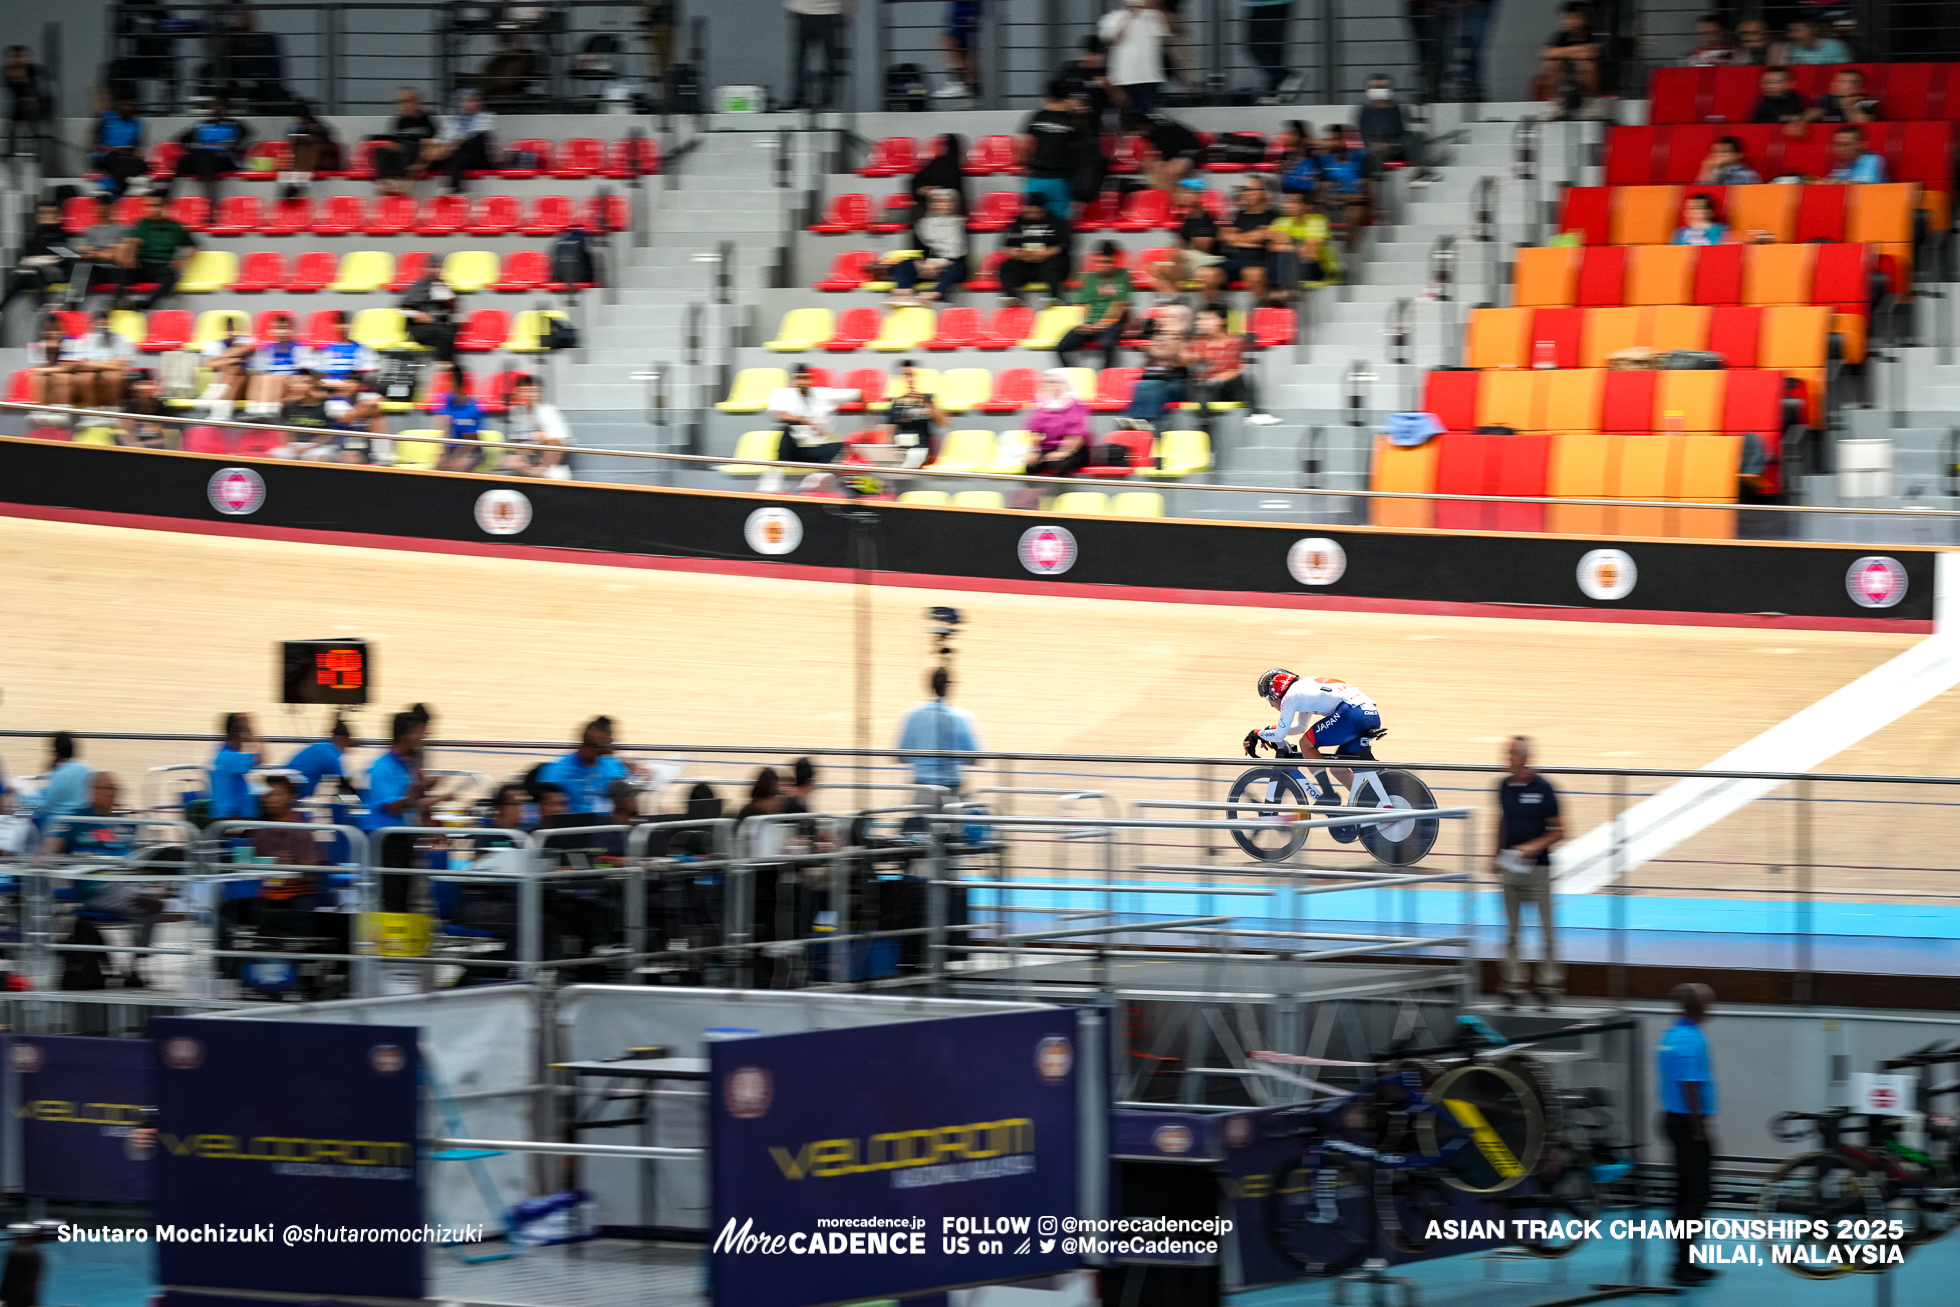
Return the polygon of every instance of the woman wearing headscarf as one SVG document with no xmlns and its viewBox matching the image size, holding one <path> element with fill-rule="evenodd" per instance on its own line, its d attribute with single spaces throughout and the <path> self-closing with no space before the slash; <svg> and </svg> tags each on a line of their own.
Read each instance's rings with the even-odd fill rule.
<svg viewBox="0 0 1960 1307">
<path fill-rule="evenodd" d="M 946 133 L 936 139 L 933 153 L 913 176 L 909 188 L 913 196 L 915 214 L 925 214 L 933 190 L 949 189 L 957 193 L 959 212 L 970 212 L 964 169 L 965 138 L 955 133 Z"/>
<path fill-rule="evenodd" d="M 1036 404 L 1028 422 L 1028 429 L 1033 440 L 1025 475 L 1063 477 L 1073 475 L 1088 463 L 1091 437 L 1088 408 L 1072 389 L 1067 373 L 1061 369 L 1050 369 L 1043 372 Z"/>
</svg>

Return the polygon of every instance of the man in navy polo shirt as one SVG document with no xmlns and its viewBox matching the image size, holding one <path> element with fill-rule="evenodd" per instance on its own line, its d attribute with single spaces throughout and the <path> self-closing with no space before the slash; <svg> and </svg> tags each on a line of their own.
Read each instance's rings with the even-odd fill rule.
<svg viewBox="0 0 1960 1307">
<path fill-rule="evenodd" d="M 610 788 L 614 782 L 629 778 L 629 768 L 613 754 L 613 722 L 608 716 L 598 716 L 585 726 L 578 749 L 546 764 L 538 773 L 538 779 L 563 787 L 570 801 L 569 811 L 577 813 L 609 813 L 612 808 Z"/>
<path fill-rule="evenodd" d="M 1503 969 L 1503 991 L 1506 1007 L 1515 1007 L 1530 986 L 1530 966 L 1521 958 L 1520 939 L 1524 908 L 1534 906 L 1538 914 L 1544 942 L 1543 961 L 1539 964 L 1536 990 L 1541 1008 L 1550 1010 L 1562 987 L 1562 974 L 1556 951 L 1550 848 L 1564 836 L 1557 794 L 1550 784 L 1529 766 L 1529 740 L 1518 735 L 1506 743 L 1507 774 L 1498 787 L 1500 817 L 1494 865 L 1503 893 L 1507 929 Z"/>
</svg>

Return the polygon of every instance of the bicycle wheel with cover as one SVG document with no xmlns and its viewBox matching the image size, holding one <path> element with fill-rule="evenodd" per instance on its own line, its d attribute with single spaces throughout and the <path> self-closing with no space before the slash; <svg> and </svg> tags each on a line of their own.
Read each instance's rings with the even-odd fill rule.
<svg viewBox="0 0 1960 1307">
<path fill-rule="evenodd" d="M 1511 1190 L 1537 1168 L 1547 1140 L 1546 1120 L 1538 1089 L 1516 1070 L 1500 1064 L 1467 1063 L 1450 1069 L 1429 1088 L 1430 1096 L 1442 1104 L 1442 1110 L 1422 1114 L 1417 1129 L 1424 1153 L 1440 1155 L 1460 1137 L 1467 1141 L 1456 1145 L 1441 1166 L 1445 1183 L 1468 1193 L 1494 1194 Z"/>
<path fill-rule="evenodd" d="M 1361 1160 L 1329 1153 L 1312 1163 L 1305 1158 L 1277 1178 L 1270 1202 L 1272 1237 L 1279 1252 L 1310 1276 L 1337 1276 L 1357 1268 L 1375 1252 L 1371 1223 L 1369 1168 Z"/>
<path fill-rule="evenodd" d="M 1832 1249 L 1842 1247 L 1831 1237 L 1839 1220 L 1875 1221 L 1885 1217 L 1884 1197 L 1878 1179 L 1864 1162 L 1835 1151 L 1817 1151 L 1788 1159 L 1772 1170 L 1759 1191 L 1756 1216 L 1769 1220 L 1799 1218 L 1824 1224 L 1824 1237 L 1767 1239 L 1773 1262 L 1801 1278 L 1820 1280 L 1837 1278 L 1862 1268 L 1842 1257 L 1832 1258 Z M 1779 1255 L 1779 1245 L 1790 1251 Z"/>
<path fill-rule="evenodd" d="M 1377 862 L 1400 867 L 1418 862 L 1430 852 L 1439 837 L 1440 819 L 1409 819 L 1360 826 L 1360 840 Z M 1418 777 L 1403 770 L 1385 769 L 1365 773 L 1357 771 L 1350 792 L 1352 805 L 1431 810 L 1436 806 L 1432 792 Z"/>
<path fill-rule="evenodd" d="M 1290 769 L 1276 766 L 1250 768 L 1237 779 L 1228 796 L 1229 807 L 1225 814 L 1227 821 L 1256 820 L 1263 824 L 1251 829 L 1233 829 L 1232 838 L 1247 855 L 1260 861 L 1284 861 L 1295 855 L 1306 841 L 1308 831 L 1291 824 L 1308 802 L 1304 787 Z"/>
</svg>

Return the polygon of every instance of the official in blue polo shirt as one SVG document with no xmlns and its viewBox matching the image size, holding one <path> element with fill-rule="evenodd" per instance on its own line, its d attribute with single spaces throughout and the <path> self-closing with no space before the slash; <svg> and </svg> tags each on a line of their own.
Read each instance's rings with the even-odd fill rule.
<svg viewBox="0 0 1960 1307">
<path fill-rule="evenodd" d="M 368 766 L 365 800 L 367 811 L 361 826 L 370 833 L 389 827 L 427 826 L 434 797 L 430 794 L 435 778 L 423 775 L 423 744 L 430 720 L 425 713 L 410 711 L 394 714 L 391 725 L 391 748 Z M 381 867 L 408 868 L 414 865 L 414 837 L 404 835 L 390 836 L 369 852 Z M 410 877 L 401 875 L 384 875 L 379 879 L 384 912 L 406 912 L 409 900 Z"/>
<path fill-rule="evenodd" d="M 1673 990 L 1671 996 L 1680 1006 L 1681 1015 L 1659 1041 L 1656 1051 L 1656 1067 L 1666 1134 L 1673 1149 L 1676 1171 L 1674 1218 L 1682 1222 L 1701 1219 L 1710 1199 L 1714 1142 L 1710 1123 L 1717 1112 L 1718 1100 L 1703 1026 L 1712 1008 L 1714 993 L 1708 985 L 1686 982 Z M 1677 1241 L 1677 1258 L 1671 1277 L 1676 1284 L 1693 1287 L 1716 1277 L 1714 1268 L 1690 1263 L 1693 1239 Z"/>
<path fill-rule="evenodd" d="M 210 804 L 213 820 L 257 819 L 259 803 L 249 784 L 249 773 L 259 766 L 258 745 L 249 713 L 230 713 L 223 720 L 224 742 L 215 753 L 211 766 Z"/>
<path fill-rule="evenodd" d="M 570 811 L 578 813 L 610 813 L 612 806 L 609 794 L 612 783 L 629 777 L 629 768 L 613 754 L 613 722 L 608 716 L 598 716 L 585 726 L 578 750 L 546 763 L 537 776 L 540 780 L 558 785 L 565 790 L 570 800 Z"/>
<path fill-rule="evenodd" d="M 288 769 L 299 773 L 303 778 L 300 791 L 301 798 L 311 796 L 325 777 L 342 777 L 346 775 L 344 754 L 352 747 L 352 733 L 344 720 L 336 716 L 328 736 L 301 749 L 285 764 Z"/>
</svg>

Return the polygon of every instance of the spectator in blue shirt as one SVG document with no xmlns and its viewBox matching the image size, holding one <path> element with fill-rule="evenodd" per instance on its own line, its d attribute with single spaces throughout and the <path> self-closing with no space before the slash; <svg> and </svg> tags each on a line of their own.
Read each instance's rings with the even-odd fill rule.
<svg viewBox="0 0 1960 1307">
<path fill-rule="evenodd" d="M 211 765 L 210 807 L 213 820 L 257 819 L 258 804 L 249 782 L 249 773 L 259 766 L 259 755 L 256 738 L 249 715 L 244 713 L 226 714 L 222 728 L 225 740 L 216 752 Z"/>
<path fill-rule="evenodd" d="M 95 772 L 90 777 L 88 801 L 78 814 L 85 820 L 64 822 L 50 834 L 48 852 L 108 861 L 125 858 L 131 853 L 132 826 L 121 823 L 92 823 L 87 817 L 115 817 L 119 799 L 119 785 L 113 773 Z M 106 913 L 135 926 L 135 947 L 149 948 L 157 923 L 163 919 L 167 903 L 156 887 L 132 881 L 75 880 L 76 899 L 91 911 Z M 142 954 L 133 954 L 123 980 L 124 988 L 140 988 L 144 983 L 139 967 Z M 91 871 L 116 870 L 99 866 L 82 868 Z"/>
<path fill-rule="evenodd" d="M 437 797 L 430 793 L 436 779 L 423 774 L 423 745 L 429 725 L 429 715 L 419 709 L 396 713 L 391 722 L 391 749 L 368 767 L 366 798 L 367 813 L 362 822 L 363 829 L 372 832 L 388 827 L 425 826 Z M 377 860 L 382 867 L 404 868 L 413 867 L 414 839 L 408 836 L 393 836 L 382 839 Z M 380 879 L 383 911 L 400 912 L 408 909 L 410 877 L 386 874 Z"/>
<path fill-rule="evenodd" d="M 611 811 L 610 787 L 615 782 L 629 778 L 629 768 L 613 754 L 613 722 L 608 716 L 598 716 L 585 726 L 578 750 L 545 764 L 537 774 L 539 780 L 557 785 L 564 789 L 569 799 L 569 811 L 579 813 L 606 813 Z"/>
<path fill-rule="evenodd" d="M 1833 166 L 1825 181 L 1855 183 L 1882 183 L 1886 181 L 1886 171 L 1883 157 L 1866 149 L 1864 134 L 1860 128 L 1847 125 L 1836 130 L 1832 135 L 1831 148 Z"/>
<path fill-rule="evenodd" d="M 90 164 L 103 178 L 103 191 L 109 198 L 121 198 L 130 179 L 147 171 L 142 154 L 143 124 L 137 116 L 133 101 L 119 96 L 112 108 L 101 115 L 95 126 Z"/>
<path fill-rule="evenodd" d="M 951 687 L 948 670 L 941 666 L 931 673 L 930 683 L 933 699 L 910 710 L 903 720 L 897 747 L 902 750 L 945 750 L 951 752 L 978 752 L 981 748 L 971 713 L 947 703 Z M 949 757 L 913 757 L 906 760 L 912 768 L 916 784 L 941 786 L 955 792 L 960 791 L 962 760 Z"/>
<path fill-rule="evenodd" d="M 451 363 L 451 388 L 441 407 L 435 410 L 437 421 L 444 435 L 455 441 L 480 442 L 484 419 L 482 408 L 469 392 L 468 375 L 461 365 Z M 445 444 L 437 465 L 439 470 L 458 472 L 476 472 L 483 460 L 483 451 L 479 443 Z"/>
<path fill-rule="evenodd" d="M 336 716 L 327 737 L 303 748 L 287 761 L 286 768 L 301 774 L 300 798 L 311 796 L 325 777 L 345 777 L 345 754 L 352 746 L 351 730 L 343 719 Z"/>
<path fill-rule="evenodd" d="M 53 735 L 51 764 L 40 791 L 37 809 L 44 821 L 47 817 L 82 811 L 89 801 L 89 780 L 93 769 L 76 757 L 77 745 L 72 733 L 61 731 Z"/>
<path fill-rule="evenodd" d="M 1715 994 L 1705 984 L 1687 983 L 1677 986 L 1670 996 L 1679 1004 L 1681 1015 L 1660 1040 L 1656 1052 L 1656 1066 L 1666 1133 L 1674 1153 L 1676 1172 L 1674 1216 L 1677 1221 L 1697 1221 L 1704 1215 L 1710 1196 L 1714 1142 L 1710 1122 L 1717 1112 L 1718 1099 L 1702 1024 L 1708 1019 Z M 1677 1256 L 1671 1279 L 1679 1286 L 1702 1285 L 1718 1273 L 1710 1267 L 1690 1263 L 1691 1239 L 1677 1241 Z"/>
</svg>

